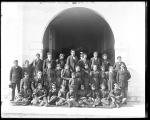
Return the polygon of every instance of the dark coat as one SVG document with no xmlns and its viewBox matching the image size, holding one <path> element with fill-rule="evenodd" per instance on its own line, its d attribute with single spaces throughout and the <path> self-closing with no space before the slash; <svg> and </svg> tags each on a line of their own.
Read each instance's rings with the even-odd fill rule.
<svg viewBox="0 0 150 120">
<path fill-rule="evenodd" d="M 48 67 L 47 68 L 48 64 L 49 63 L 50 63 L 52 68 L 55 68 L 56 63 L 55 62 L 52 58 L 52 60 L 49 60 L 48 58 L 44 60 L 43 65 L 43 71 L 46 72 Z"/>
<path fill-rule="evenodd" d="M 98 58 L 95 60 L 93 56 L 90 60 L 90 65 L 92 70 L 93 66 L 93 65 L 97 65 L 98 69 L 100 69 L 101 64 L 101 60 L 102 59 Z"/>
<path fill-rule="evenodd" d="M 75 71 L 75 67 L 78 61 L 77 57 L 75 55 L 75 59 L 72 59 L 74 58 L 70 55 L 71 56 L 68 56 L 66 63 L 68 65 L 69 65 L 71 70 L 74 71 Z"/>
<path fill-rule="evenodd" d="M 84 68 L 85 66 L 86 63 L 89 67 L 90 63 L 89 60 L 83 61 L 84 60 L 79 60 L 77 64 L 83 69 L 86 69 Z"/>
<path fill-rule="evenodd" d="M 123 62 L 116 62 L 113 67 L 115 70 L 115 71 L 119 71 L 120 69 L 120 65 L 123 64 L 126 68 L 126 64 Z"/>
<path fill-rule="evenodd" d="M 124 70 L 124 71 L 119 70 L 117 73 L 117 82 L 122 89 L 129 87 L 128 86 L 128 81 L 131 77 L 131 76 L 128 70 Z"/>
<path fill-rule="evenodd" d="M 24 67 L 22 68 L 23 74 L 22 74 L 24 78 L 24 74 L 26 71 L 29 75 L 29 78 L 33 78 L 34 77 L 33 74 L 34 76 L 33 71 L 33 67 L 31 66 L 27 66 L 29 67 Z"/>
<path fill-rule="evenodd" d="M 23 72 L 22 74 L 22 69 L 19 65 L 16 69 L 16 67 L 12 67 L 10 71 L 10 79 L 11 83 L 15 83 L 20 82 L 20 79 L 21 81 L 23 74 L 22 76 Z"/>
<path fill-rule="evenodd" d="M 105 71 L 109 71 L 109 67 L 111 64 L 110 60 L 107 59 L 107 60 L 102 59 L 102 66 L 104 66 L 105 70 Z"/>
<path fill-rule="evenodd" d="M 38 61 L 36 60 L 34 60 L 31 64 L 34 70 L 34 73 L 37 73 L 39 71 L 37 70 L 43 71 L 43 60 L 39 59 Z"/>
<path fill-rule="evenodd" d="M 91 77 L 90 83 L 95 85 L 96 89 L 98 89 L 100 85 L 101 78 L 100 73 L 99 71 L 91 71 L 90 75 Z"/>
<path fill-rule="evenodd" d="M 63 69 L 65 65 L 66 61 L 65 59 L 57 59 L 56 62 L 56 64 L 60 64 L 61 68 Z"/>
</svg>

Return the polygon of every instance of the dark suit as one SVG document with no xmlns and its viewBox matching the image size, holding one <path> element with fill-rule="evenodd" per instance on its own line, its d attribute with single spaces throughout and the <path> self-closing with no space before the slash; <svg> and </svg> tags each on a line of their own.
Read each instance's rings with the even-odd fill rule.
<svg viewBox="0 0 150 120">
<path fill-rule="evenodd" d="M 39 70 L 42 71 L 43 71 L 43 60 L 39 59 L 40 60 L 34 60 L 31 65 L 33 66 L 34 71 L 34 75 L 36 75 L 36 74 Z"/>
<path fill-rule="evenodd" d="M 75 59 L 73 59 L 73 56 L 69 55 L 71 56 L 68 56 L 66 64 L 69 65 L 71 70 L 74 71 L 75 71 L 75 67 L 78 61 L 77 57 L 75 55 Z"/>
<path fill-rule="evenodd" d="M 17 86 L 18 94 L 20 91 L 20 81 L 22 78 L 22 69 L 19 65 L 16 69 L 16 67 L 12 67 L 10 71 L 10 79 L 12 86 L 12 100 L 14 100 L 15 94 L 15 90 L 17 84 Z"/>
</svg>

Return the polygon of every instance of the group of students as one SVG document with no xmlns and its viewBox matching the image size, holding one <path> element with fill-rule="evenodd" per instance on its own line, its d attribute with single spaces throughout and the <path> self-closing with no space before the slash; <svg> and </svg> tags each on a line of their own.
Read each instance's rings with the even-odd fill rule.
<svg viewBox="0 0 150 120">
<path fill-rule="evenodd" d="M 18 60 L 14 60 L 14 65 L 11 69 L 10 74 L 10 82 L 11 82 L 10 86 L 12 89 L 12 97 L 11 101 L 14 101 L 15 103 L 19 103 L 23 105 L 32 105 L 47 106 L 52 105 L 61 106 L 66 105 L 70 107 L 83 107 L 88 106 L 94 107 L 98 106 L 111 107 L 119 107 L 123 104 L 127 104 L 127 99 L 128 81 L 131 77 L 130 73 L 127 69 L 126 64 L 121 60 L 121 56 L 118 56 L 117 59 L 118 60 L 113 66 L 107 56 L 107 54 L 103 54 L 101 60 L 98 56 L 98 52 L 93 52 L 93 56 L 89 61 L 87 58 L 87 54 L 82 52 L 79 61 L 75 54 L 75 50 L 71 50 L 71 55 L 67 57 L 67 60 L 64 59 L 64 54 L 60 54 L 58 59 L 54 60 L 50 52 L 47 53 L 47 57 L 44 61 L 40 59 L 40 54 L 36 54 L 36 58 L 30 65 L 28 60 L 26 60 L 24 66 L 20 67 L 18 64 Z M 16 85 L 18 90 L 18 96 L 15 97 L 15 93 Z"/>
</svg>

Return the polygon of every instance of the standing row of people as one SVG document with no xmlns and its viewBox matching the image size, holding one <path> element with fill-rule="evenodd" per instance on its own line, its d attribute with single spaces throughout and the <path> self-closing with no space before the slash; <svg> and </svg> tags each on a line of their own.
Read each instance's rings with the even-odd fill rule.
<svg viewBox="0 0 150 120">
<path fill-rule="evenodd" d="M 116 93 L 122 96 L 117 98 L 120 99 L 127 98 L 128 81 L 131 76 L 124 62 L 121 61 L 121 56 L 118 56 L 117 59 L 118 60 L 113 66 L 108 58 L 107 59 L 107 54 L 103 54 L 102 59 L 98 58 L 98 52 L 93 52 L 93 57 L 88 61 L 86 53 L 81 53 L 79 61 L 76 55 L 74 50 L 71 50 L 71 55 L 67 57 L 67 60 L 64 60 L 64 54 L 60 54 L 59 59 L 55 60 L 52 59 L 52 54 L 48 52 L 47 57 L 44 61 L 40 59 L 40 54 L 36 54 L 36 58 L 30 65 L 28 60 L 25 61 L 25 65 L 22 69 L 18 64 L 17 60 L 14 61 L 14 65 L 11 69 L 10 76 L 11 85 L 12 89 L 12 102 L 15 98 L 15 89 L 17 84 L 19 96 L 19 101 L 22 100 L 27 104 L 35 104 L 46 105 L 52 104 L 59 105 L 68 104 L 69 106 L 73 106 L 92 105 L 94 106 L 107 103 L 110 105 L 111 102 L 113 106 L 114 105 L 119 106 L 117 102 L 115 97 L 114 97 Z M 116 91 L 115 89 L 119 90 L 120 92 Z M 123 99 L 124 103 L 125 99 Z"/>
</svg>

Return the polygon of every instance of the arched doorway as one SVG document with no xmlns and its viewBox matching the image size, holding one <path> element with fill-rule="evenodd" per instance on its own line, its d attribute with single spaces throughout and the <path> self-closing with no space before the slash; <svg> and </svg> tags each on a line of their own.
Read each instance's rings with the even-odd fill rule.
<svg viewBox="0 0 150 120">
<path fill-rule="evenodd" d="M 75 8 L 70 8 L 63 11 L 54 18 L 48 25 L 44 34 L 43 41 L 43 59 L 47 58 L 46 57 L 46 53 L 49 51 L 52 51 L 54 57 L 56 58 L 60 52 L 63 52 L 66 56 L 67 57 L 70 53 L 70 49 L 76 49 L 74 50 L 79 51 L 82 49 L 87 52 L 88 56 L 91 57 L 94 51 L 98 51 L 100 55 L 104 53 L 107 53 L 113 64 L 115 60 L 115 55 L 114 44 L 115 42 L 113 33 L 109 25 L 104 18 L 94 11 L 90 9 L 82 7 L 73 7 Z"/>
</svg>

